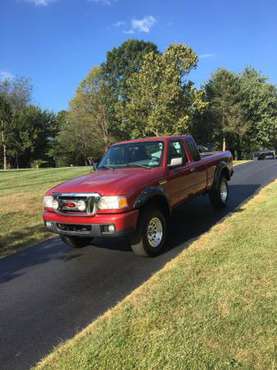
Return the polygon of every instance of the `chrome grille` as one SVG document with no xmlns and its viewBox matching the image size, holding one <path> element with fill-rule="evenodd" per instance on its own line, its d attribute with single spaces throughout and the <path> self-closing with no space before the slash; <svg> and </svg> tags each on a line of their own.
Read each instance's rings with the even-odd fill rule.
<svg viewBox="0 0 277 370">
<path fill-rule="evenodd" d="M 56 199 L 58 203 L 58 207 L 57 211 L 58 213 L 79 216 L 89 215 L 93 215 L 96 213 L 97 203 L 101 196 L 97 193 L 56 193 L 52 195 Z M 79 210 L 78 208 L 80 202 L 85 202 L 85 210 Z"/>
</svg>

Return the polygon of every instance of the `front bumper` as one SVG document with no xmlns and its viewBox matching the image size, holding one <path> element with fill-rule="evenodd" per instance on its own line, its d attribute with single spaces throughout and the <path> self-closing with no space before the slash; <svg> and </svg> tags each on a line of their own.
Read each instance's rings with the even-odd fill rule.
<svg viewBox="0 0 277 370">
<path fill-rule="evenodd" d="M 87 237 L 111 237 L 128 236 L 135 232 L 138 218 L 138 210 L 132 210 L 132 211 L 116 214 L 97 214 L 91 217 L 66 216 L 52 212 L 44 211 L 43 218 L 47 230 L 61 235 Z M 107 227 L 113 224 L 113 230 L 109 231 Z"/>
</svg>

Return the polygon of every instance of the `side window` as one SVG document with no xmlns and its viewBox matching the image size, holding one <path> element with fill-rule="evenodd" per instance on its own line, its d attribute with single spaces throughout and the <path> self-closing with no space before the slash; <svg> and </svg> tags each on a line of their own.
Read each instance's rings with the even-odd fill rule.
<svg viewBox="0 0 277 370">
<path fill-rule="evenodd" d="M 169 144 L 168 160 L 167 163 L 170 164 L 172 159 L 181 157 L 183 160 L 183 164 L 187 161 L 183 146 L 181 142 L 179 141 L 171 141 Z"/>
<path fill-rule="evenodd" d="M 192 156 L 193 161 L 197 161 L 201 159 L 200 156 L 198 149 L 194 141 L 190 139 L 187 142 L 188 146 Z"/>
</svg>

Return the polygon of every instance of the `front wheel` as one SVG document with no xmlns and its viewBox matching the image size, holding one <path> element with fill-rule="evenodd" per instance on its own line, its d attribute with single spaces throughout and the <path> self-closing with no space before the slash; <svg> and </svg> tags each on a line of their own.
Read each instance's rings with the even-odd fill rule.
<svg viewBox="0 0 277 370">
<path fill-rule="evenodd" d="M 210 200 L 213 206 L 218 209 L 221 209 L 226 207 L 229 195 L 229 189 L 227 179 L 225 176 L 221 176 L 219 180 L 215 186 L 210 190 L 209 194 Z"/>
<path fill-rule="evenodd" d="M 164 215 L 160 210 L 153 207 L 150 207 L 142 210 L 140 217 L 137 234 L 135 238 L 131 243 L 131 247 L 133 251 L 136 255 L 143 256 L 156 256 L 162 253 L 165 249 L 165 245 L 167 233 L 167 223 L 166 219 Z"/>
<path fill-rule="evenodd" d="M 91 238 L 82 237 L 72 236 L 60 236 L 61 240 L 66 244 L 72 247 L 73 248 L 82 248 L 90 244 L 92 240 Z"/>
</svg>

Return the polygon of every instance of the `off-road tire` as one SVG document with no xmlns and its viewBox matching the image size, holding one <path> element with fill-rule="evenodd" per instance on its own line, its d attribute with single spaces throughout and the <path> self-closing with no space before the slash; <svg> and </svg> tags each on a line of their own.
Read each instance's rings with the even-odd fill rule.
<svg viewBox="0 0 277 370">
<path fill-rule="evenodd" d="M 141 211 L 138 223 L 138 228 L 137 232 L 135 236 L 131 241 L 131 247 L 134 253 L 139 256 L 148 256 L 153 257 L 158 255 L 162 253 L 166 249 L 167 227 L 167 220 L 162 211 L 155 207 L 151 206 L 143 209 Z M 155 233 L 155 226 L 157 231 Z M 160 234 L 160 230 L 162 230 Z"/>
<path fill-rule="evenodd" d="M 218 181 L 216 181 L 209 193 L 209 197 L 212 205 L 215 209 L 222 209 L 226 207 L 228 201 L 229 195 L 229 191 L 228 182 L 226 176 L 225 177 L 224 175 L 220 177 Z"/>
</svg>

